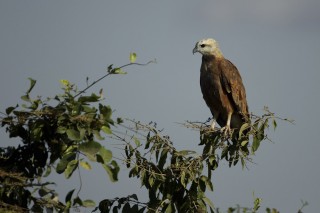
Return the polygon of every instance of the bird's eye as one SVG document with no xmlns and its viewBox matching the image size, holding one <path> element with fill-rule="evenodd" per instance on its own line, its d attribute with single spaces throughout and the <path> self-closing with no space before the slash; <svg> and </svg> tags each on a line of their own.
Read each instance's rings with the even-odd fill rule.
<svg viewBox="0 0 320 213">
<path fill-rule="evenodd" d="M 203 48 L 205 47 L 205 44 L 201 44 L 200 47 Z"/>
</svg>

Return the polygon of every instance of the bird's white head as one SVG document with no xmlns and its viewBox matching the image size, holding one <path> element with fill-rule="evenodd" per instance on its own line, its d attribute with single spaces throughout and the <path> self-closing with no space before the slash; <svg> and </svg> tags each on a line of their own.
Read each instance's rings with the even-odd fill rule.
<svg viewBox="0 0 320 213">
<path fill-rule="evenodd" d="M 213 56 L 218 57 L 222 56 L 222 54 L 219 48 L 219 45 L 217 41 L 211 38 L 207 38 L 209 39 L 203 39 L 197 42 L 193 50 L 193 54 L 197 52 L 198 52 L 204 56 Z"/>
</svg>

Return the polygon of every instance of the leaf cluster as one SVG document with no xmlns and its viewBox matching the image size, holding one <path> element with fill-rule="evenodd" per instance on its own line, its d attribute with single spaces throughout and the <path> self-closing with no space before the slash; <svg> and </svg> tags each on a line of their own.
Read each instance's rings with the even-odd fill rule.
<svg viewBox="0 0 320 213">
<path fill-rule="evenodd" d="M 32 209 L 38 212 L 42 211 L 43 207 L 51 208 L 55 208 L 59 210 L 64 210 L 69 208 L 73 205 L 77 205 L 87 207 L 93 205 L 89 202 L 82 201 L 77 195 L 71 206 L 71 198 L 66 200 L 66 205 L 57 200 L 57 195 L 54 191 L 46 187 L 51 183 L 42 183 L 42 177 L 48 177 L 53 167 L 58 174 L 64 174 L 65 178 L 70 178 L 74 172 L 79 166 L 87 170 L 91 170 L 91 162 L 99 163 L 106 171 L 111 181 L 116 181 L 118 178 L 119 167 L 116 161 L 113 159 L 112 152 L 101 145 L 100 141 L 105 140 L 103 134 L 108 135 L 112 134 L 111 128 L 118 123 L 123 122 L 120 118 L 115 121 L 112 118 L 112 107 L 100 104 L 101 96 L 96 94 L 76 96 L 78 92 L 75 86 L 66 80 L 62 80 L 61 82 L 64 93 L 44 100 L 40 97 L 32 98 L 30 94 L 36 83 L 34 79 L 30 79 L 30 86 L 25 95 L 21 97 L 24 103 L 20 106 L 8 107 L 4 116 L 1 121 L 1 125 L 5 128 L 11 138 L 18 138 L 23 142 L 16 147 L 0 148 L 0 168 L 3 173 L 16 173 L 25 179 L 21 183 L 11 176 L 0 176 L 1 189 L 0 192 L 0 200 L 11 205 L 16 205 L 27 209 L 30 204 L 33 203 Z M 26 186 L 33 187 L 34 191 L 30 191 Z M 35 192 L 38 192 L 39 197 L 34 196 Z"/>
<path fill-rule="evenodd" d="M 194 151 L 183 150 L 179 151 L 175 149 L 168 136 L 162 136 L 160 131 L 150 125 L 146 125 L 136 122 L 134 126 L 141 131 L 147 131 L 146 139 L 144 149 L 146 154 L 141 154 L 138 148 L 142 148 L 141 142 L 134 139 L 135 142 L 134 146 L 129 143 L 125 146 L 126 159 L 125 161 L 128 168 L 130 168 L 129 177 L 134 177 L 139 178 L 141 182 L 141 186 L 145 187 L 148 191 L 150 200 L 148 204 L 148 210 L 156 212 L 172 212 L 176 211 L 194 212 L 206 208 L 206 204 L 213 208 L 212 202 L 205 196 L 206 187 L 213 191 L 213 186 L 211 180 L 202 174 L 203 167 L 201 156 L 196 156 Z"/>
<path fill-rule="evenodd" d="M 212 172 L 218 168 L 220 161 L 227 161 L 230 166 L 234 166 L 240 161 L 243 168 L 247 167 L 247 162 L 252 162 L 251 158 L 259 148 L 260 142 L 268 138 L 264 131 L 268 129 L 270 124 L 276 127 L 276 118 L 273 113 L 268 111 L 262 117 L 252 116 L 252 123 L 245 123 L 239 130 L 233 129 L 229 135 L 225 135 L 220 129 L 214 131 L 210 129 L 208 122 L 203 123 L 195 122 L 186 122 L 184 126 L 197 130 L 200 134 L 200 145 L 204 147 L 201 155 L 192 150 L 177 150 L 168 136 L 162 134 L 162 130 L 158 130 L 155 123 L 143 124 L 140 122 L 132 120 L 126 120 L 132 125 L 121 125 L 126 129 L 126 133 L 117 135 L 118 140 L 125 142 L 124 152 L 125 156 L 124 162 L 129 170 L 129 177 L 140 179 L 141 186 L 148 190 L 149 200 L 145 205 L 148 212 L 207 212 L 208 210 L 215 213 L 215 206 L 206 196 L 207 191 L 213 191 L 214 187 L 212 181 Z M 254 208 L 259 208 L 257 202 Z M 128 138 L 129 132 L 133 135 Z"/>
<path fill-rule="evenodd" d="M 96 212 L 98 210 L 103 213 L 106 213 L 111 211 L 112 209 L 112 212 L 136 212 L 143 213 L 146 209 L 146 204 L 139 202 L 138 198 L 136 194 L 133 194 L 126 197 L 119 198 L 117 197 L 113 199 L 108 199 L 102 200 L 99 204 L 99 206 L 95 208 L 92 212 Z"/>
<path fill-rule="evenodd" d="M 200 146 L 204 146 L 202 155 L 207 159 L 207 164 L 213 172 L 219 165 L 219 161 L 223 159 L 227 161 L 229 165 L 229 167 L 234 166 L 240 161 L 243 168 L 245 168 L 247 163 L 252 161 L 251 157 L 252 157 L 259 148 L 262 141 L 265 140 L 270 140 L 265 132 L 272 125 L 274 129 L 277 127 L 276 116 L 265 107 L 265 113 L 261 116 L 251 115 L 252 122 L 246 123 L 243 124 L 240 129 L 232 129 L 229 135 L 225 135 L 219 128 L 214 130 L 210 129 L 209 120 L 205 123 L 193 122 L 187 122 L 185 125 L 186 127 L 195 129 L 200 131 Z"/>
</svg>

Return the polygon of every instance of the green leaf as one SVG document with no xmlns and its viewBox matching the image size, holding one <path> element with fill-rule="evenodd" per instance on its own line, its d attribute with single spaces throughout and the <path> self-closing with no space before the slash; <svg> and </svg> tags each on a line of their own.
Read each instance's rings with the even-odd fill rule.
<svg viewBox="0 0 320 213">
<path fill-rule="evenodd" d="M 101 128 L 103 132 L 105 132 L 107 134 L 112 134 L 112 133 L 111 129 L 107 126 L 102 126 Z"/>
<path fill-rule="evenodd" d="M 214 155 L 211 155 L 208 160 L 209 162 L 208 172 L 208 176 L 212 175 L 211 174 L 211 170 L 215 170 L 218 166 L 218 161 Z"/>
<path fill-rule="evenodd" d="M 40 188 L 38 192 L 41 198 L 42 197 L 43 197 L 50 193 L 51 190 L 44 186 Z"/>
<path fill-rule="evenodd" d="M 168 149 L 163 149 L 161 153 L 160 158 L 158 165 L 159 168 L 162 169 L 166 162 L 167 157 Z"/>
<path fill-rule="evenodd" d="M 101 136 L 100 131 L 96 130 L 94 130 L 92 131 L 95 137 L 99 140 L 104 140 L 105 138 Z"/>
<path fill-rule="evenodd" d="M 77 162 L 79 161 L 75 159 L 75 160 L 70 161 L 67 166 L 64 172 L 65 174 L 66 179 L 69 179 L 70 178 L 72 174 L 75 170 L 77 167 L 79 162 Z"/>
<path fill-rule="evenodd" d="M 127 72 L 125 72 L 120 68 L 115 68 L 113 71 L 114 74 L 127 74 Z"/>
<path fill-rule="evenodd" d="M 29 109 L 36 110 L 38 108 L 39 104 L 40 102 L 41 104 L 41 100 L 36 100 L 32 101 L 32 103 L 30 107 L 29 105 Z"/>
<path fill-rule="evenodd" d="M 113 64 L 112 64 L 108 66 L 107 71 L 109 74 L 113 69 Z"/>
<path fill-rule="evenodd" d="M 176 153 L 179 155 L 180 155 L 184 156 L 192 154 L 196 154 L 196 152 L 191 150 L 182 150 Z"/>
<path fill-rule="evenodd" d="M 214 187 L 213 189 L 213 185 L 212 182 L 209 178 L 207 182 L 206 181 L 207 185 L 208 186 L 210 191 L 213 191 Z"/>
<path fill-rule="evenodd" d="M 133 194 L 129 196 L 131 198 L 137 201 L 138 201 L 138 198 L 136 194 Z"/>
<path fill-rule="evenodd" d="M 33 124 L 35 125 L 32 125 L 30 130 L 31 130 L 30 134 L 31 132 L 30 136 L 33 141 L 38 141 L 40 140 L 42 135 L 43 135 L 43 129 L 42 131 L 44 124 L 40 122 L 36 122 L 36 123 Z"/>
<path fill-rule="evenodd" d="M 148 180 L 148 182 L 150 186 L 151 187 L 152 187 L 155 181 L 154 177 L 152 176 L 150 176 Z"/>
<path fill-rule="evenodd" d="M 277 127 L 277 123 L 275 119 L 273 119 L 273 123 L 274 131 Z"/>
<path fill-rule="evenodd" d="M 76 153 L 68 153 L 64 155 L 57 165 L 56 170 L 57 173 L 60 174 L 64 172 L 69 162 L 75 159 L 76 155 Z"/>
<path fill-rule="evenodd" d="M 199 180 L 199 186 L 202 192 L 205 192 L 206 190 L 206 185 L 207 177 L 203 176 L 201 176 L 201 178 Z"/>
<path fill-rule="evenodd" d="M 85 207 L 95 207 L 96 205 L 94 201 L 92 200 L 88 200 L 90 199 L 82 201 L 82 206 Z"/>
<path fill-rule="evenodd" d="M 80 197 L 76 196 L 78 197 L 74 198 L 73 203 L 73 205 L 79 204 L 78 205 L 82 206 L 82 199 L 81 201 Z"/>
<path fill-rule="evenodd" d="M 78 141 L 82 140 L 81 135 L 80 137 L 80 132 L 76 130 L 72 129 L 67 129 L 66 132 L 69 139 L 74 141 Z"/>
<path fill-rule="evenodd" d="M 58 134 L 64 134 L 66 131 L 67 130 L 66 127 L 62 126 L 59 126 L 56 131 Z"/>
<path fill-rule="evenodd" d="M 127 158 L 128 158 L 129 160 L 132 155 L 130 151 L 129 153 L 129 147 L 127 144 L 125 147 L 125 153 Z"/>
<path fill-rule="evenodd" d="M 48 166 L 44 175 L 42 176 L 44 177 L 48 177 L 50 175 L 51 171 L 51 166 Z"/>
<path fill-rule="evenodd" d="M 167 204 L 167 207 L 165 209 L 165 213 L 171 213 L 175 211 L 173 211 L 174 207 L 172 205 L 171 201 L 168 206 Z"/>
<path fill-rule="evenodd" d="M 29 108 L 28 105 L 24 104 L 21 104 L 21 107 L 24 108 Z"/>
<path fill-rule="evenodd" d="M 226 158 L 227 159 L 228 150 L 228 146 L 224 147 L 224 148 L 221 153 L 221 159 Z"/>
<path fill-rule="evenodd" d="M 249 141 L 247 140 L 241 142 L 241 146 L 246 146 L 247 145 Z"/>
<path fill-rule="evenodd" d="M 185 182 L 186 172 L 184 171 L 181 172 L 180 182 L 185 189 L 186 187 L 186 180 Z"/>
<path fill-rule="evenodd" d="M 122 212 L 130 212 L 131 208 L 129 203 L 127 202 L 123 207 Z"/>
<path fill-rule="evenodd" d="M 258 126 L 260 122 L 255 123 L 254 125 L 254 129 L 256 130 L 254 135 L 253 136 L 253 141 L 251 149 L 252 153 L 254 153 L 259 148 L 260 144 L 260 143 L 264 138 L 264 130 L 266 126 L 267 128 L 267 120 L 266 120 L 260 125 L 259 129 Z"/>
<path fill-rule="evenodd" d="M 136 204 L 132 206 L 131 211 L 133 213 L 139 212 L 138 211 L 139 209 L 137 208 L 139 208 L 137 204 Z"/>
<path fill-rule="evenodd" d="M 84 169 L 88 170 L 91 170 L 92 168 L 90 164 L 86 161 L 82 161 L 81 159 L 80 163 L 80 167 L 81 165 Z"/>
<path fill-rule="evenodd" d="M 75 116 L 76 115 L 80 115 L 82 110 L 82 107 L 80 103 L 76 103 L 72 108 L 72 112 L 71 110 L 72 114 L 70 115 Z"/>
<path fill-rule="evenodd" d="M 95 158 L 96 153 L 100 150 L 101 146 L 101 144 L 97 142 L 93 141 L 89 141 L 91 142 L 86 142 L 79 145 L 79 151 L 80 151 L 87 156 L 90 160 L 95 161 L 96 161 L 96 156 Z"/>
<path fill-rule="evenodd" d="M 111 164 L 103 164 L 103 168 L 105 169 L 108 174 L 111 181 L 113 182 L 118 181 L 118 174 L 120 169 L 116 162 L 117 161 L 112 161 Z"/>
<path fill-rule="evenodd" d="M 210 213 L 215 213 L 214 209 L 210 207 Z M 244 213 L 245 213 L 245 212 L 244 211 Z"/>
<path fill-rule="evenodd" d="M 239 131 L 239 136 L 238 134 L 239 137 L 237 138 L 241 139 L 242 135 L 244 130 L 248 129 L 250 126 L 248 123 L 244 123 L 241 127 Z"/>
<path fill-rule="evenodd" d="M 103 163 L 107 163 L 111 161 L 112 157 L 112 153 L 111 151 L 106 149 L 102 146 L 101 147 L 99 150 L 99 154 L 103 160 Z"/>
<path fill-rule="evenodd" d="M 18 105 L 15 107 L 8 107 L 6 110 L 6 114 L 9 115 L 12 111 L 18 107 Z"/>
<path fill-rule="evenodd" d="M 31 92 L 34 87 L 36 83 L 36 80 L 32 79 L 33 78 L 28 78 L 30 81 L 30 85 L 28 90 L 27 93 L 28 94 Z"/>
<path fill-rule="evenodd" d="M 60 80 L 60 83 L 66 87 L 68 87 L 70 84 L 71 83 L 67 80 L 64 79 Z"/>
<path fill-rule="evenodd" d="M 135 166 L 131 169 L 129 173 L 129 177 L 134 177 L 138 175 L 139 173 L 139 169 L 137 165 Z M 140 174 L 141 178 L 140 177 L 141 181 L 144 181 L 145 170 L 142 170 Z"/>
<path fill-rule="evenodd" d="M 118 117 L 117 120 L 117 124 L 122 124 L 124 122 L 122 118 Z"/>
<path fill-rule="evenodd" d="M 145 148 L 146 149 L 148 149 L 150 145 L 151 141 L 150 136 L 150 132 L 148 132 L 147 137 Z"/>
<path fill-rule="evenodd" d="M 83 110 L 86 114 L 93 113 L 95 114 L 97 111 L 98 110 L 94 107 L 90 107 L 85 105 L 82 105 L 83 109 Z"/>
<path fill-rule="evenodd" d="M 139 147 L 141 144 L 141 142 L 135 137 L 134 136 L 134 141 L 137 147 Z"/>
<path fill-rule="evenodd" d="M 80 139 L 83 140 L 85 136 L 87 130 L 84 128 L 78 127 L 78 129 L 80 133 Z"/>
<path fill-rule="evenodd" d="M 101 201 L 100 200 L 98 208 L 100 211 L 101 212 L 109 212 L 110 209 L 109 208 L 113 205 L 113 201 L 112 201 L 108 199 L 105 199 Z M 93 212 L 97 210 L 97 208 L 93 211 L 91 212 Z"/>
<path fill-rule="evenodd" d="M 100 98 L 101 97 L 97 95 L 93 93 L 92 92 L 91 96 L 83 96 L 79 97 L 78 101 L 82 103 L 91 102 L 98 102 Z"/>
<path fill-rule="evenodd" d="M 253 140 L 252 147 L 251 148 L 253 153 L 258 150 L 258 149 L 260 145 L 261 139 L 258 137 L 254 137 Z"/>
<path fill-rule="evenodd" d="M 27 102 L 31 102 L 30 98 L 28 94 L 21 96 L 21 98 L 22 100 Z"/>
<path fill-rule="evenodd" d="M 72 196 L 75 190 L 74 188 L 73 190 L 69 191 L 66 196 L 65 200 L 66 204 L 68 201 L 71 201 Z"/>
<path fill-rule="evenodd" d="M 104 161 L 100 154 L 96 154 L 96 162 L 103 164 L 104 164 Z"/>
<path fill-rule="evenodd" d="M 260 198 L 256 198 L 254 202 L 254 206 L 253 211 L 256 212 L 260 207 L 260 206 L 262 199 Z"/>
<path fill-rule="evenodd" d="M 137 57 L 136 53 L 130 53 L 130 63 L 134 63 L 136 61 L 136 57 Z"/>
<path fill-rule="evenodd" d="M 217 158 L 213 155 L 210 155 L 209 159 L 208 157 L 209 163 L 209 165 L 213 165 L 215 163 L 216 159 Z"/>
<path fill-rule="evenodd" d="M 99 108 L 100 114 L 102 114 L 104 118 L 104 119 L 108 121 L 110 118 L 111 120 L 112 110 L 110 106 L 106 106 L 101 104 L 99 104 Z"/>
<path fill-rule="evenodd" d="M 213 204 L 210 199 L 206 198 L 208 197 L 203 197 L 202 200 L 207 204 L 211 207 L 210 208 L 214 209 L 215 208 Z"/>
</svg>

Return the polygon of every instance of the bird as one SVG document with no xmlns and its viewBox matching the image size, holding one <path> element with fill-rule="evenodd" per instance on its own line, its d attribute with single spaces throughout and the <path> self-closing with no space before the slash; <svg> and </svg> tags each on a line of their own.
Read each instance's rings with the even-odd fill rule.
<svg viewBox="0 0 320 213">
<path fill-rule="evenodd" d="M 213 120 L 211 124 L 211 129 L 215 130 L 216 121 L 218 123 L 225 135 L 230 133 L 232 129 L 240 129 L 243 124 L 250 123 L 248 106 L 246 98 L 246 91 L 240 74 L 236 66 L 232 62 L 225 58 L 220 49 L 217 41 L 211 38 L 203 39 L 197 42 L 193 50 L 193 54 L 198 53 L 202 54 L 202 62 L 200 70 L 200 85 L 203 97 L 213 116 Z"/>
</svg>

